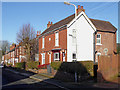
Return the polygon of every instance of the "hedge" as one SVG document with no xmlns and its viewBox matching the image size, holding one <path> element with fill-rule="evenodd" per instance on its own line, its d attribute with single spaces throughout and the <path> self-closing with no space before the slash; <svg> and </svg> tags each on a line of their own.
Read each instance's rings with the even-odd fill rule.
<svg viewBox="0 0 120 90">
<path fill-rule="evenodd" d="M 29 69 L 37 69 L 39 64 L 39 61 L 30 61 L 26 63 L 26 68 Z"/>
<path fill-rule="evenodd" d="M 20 63 L 16 63 L 15 66 L 17 68 L 21 69 L 25 69 L 25 67 L 26 63 L 24 62 L 18 62 Z"/>
<path fill-rule="evenodd" d="M 93 61 L 85 61 L 75 62 L 77 63 L 73 62 L 64 62 L 58 61 L 60 62 L 52 62 L 51 65 L 52 68 L 59 71 L 65 71 L 63 72 L 73 73 L 73 75 L 76 71 L 79 75 L 91 74 L 89 75 L 93 76 Z"/>
</svg>

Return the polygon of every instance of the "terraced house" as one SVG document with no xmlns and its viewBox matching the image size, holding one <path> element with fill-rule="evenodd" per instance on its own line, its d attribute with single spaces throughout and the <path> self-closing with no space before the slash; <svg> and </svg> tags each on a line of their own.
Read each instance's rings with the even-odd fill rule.
<svg viewBox="0 0 120 90">
<path fill-rule="evenodd" d="M 103 55 L 114 54 L 116 51 L 116 32 L 117 30 L 110 22 L 101 20 L 92 19 L 88 17 L 85 13 L 85 8 L 84 10 L 83 6 L 78 5 L 77 12 L 77 16 L 75 19 L 75 14 L 72 15 L 54 24 L 53 23 L 49 21 L 47 25 L 47 29 L 43 32 L 38 36 L 39 40 L 39 60 L 41 65 L 50 63 L 54 61 L 61 61 L 72 62 L 72 61 L 77 59 L 77 61 L 85 61 L 90 60 L 96 62 L 97 62 L 98 57 L 99 55 Z"/>
<path fill-rule="evenodd" d="M 5 52 L 7 53 L 3 56 L 3 60 L 5 64 L 10 64 L 10 62 L 13 66 L 15 63 L 22 62 L 24 60 L 25 52 L 25 50 L 23 46 L 22 47 L 20 42 L 18 45 L 14 44 L 13 43 L 10 47 L 10 51 L 9 52 Z"/>
</svg>

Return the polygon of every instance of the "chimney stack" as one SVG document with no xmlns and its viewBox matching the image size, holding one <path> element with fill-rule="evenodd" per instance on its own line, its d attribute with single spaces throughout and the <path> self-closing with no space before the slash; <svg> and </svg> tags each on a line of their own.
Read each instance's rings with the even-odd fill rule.
<svg viewBox="0 0 120 90">
<path fill-rule="evenodd" d="M 53 23 L 49 21 L 47 25 L 47 29 L 48 28 L 53 25 Z"/>
<path fill-rule="evenodd" d="M 36 37 L 39 37 L 37 36 L 41 35 L 41 31 L 37 31 L 37 33 Z"/>
<path fill-rule="evenodd" d="M 78 5 L 77 11 L 77 15 L 79 15 L 80 12 L 83 11 L 85 12 L 85 9 L 83 9 L 83 6 Z"/>
</svg>

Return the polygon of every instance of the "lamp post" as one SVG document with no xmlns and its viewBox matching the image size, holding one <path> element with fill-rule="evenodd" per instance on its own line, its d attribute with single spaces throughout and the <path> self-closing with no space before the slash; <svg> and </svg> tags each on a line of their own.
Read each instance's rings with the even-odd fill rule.
<svg viewBox="0 0 120 90">
<path fill-rule="evenodd" d="M 75 19 L 77 15 L 76 11 L 77 9 L 76 5 L 73 4 L 65 1 L 64 4 L 69 5 L 73 5 L 75 8 Z"/>
<path fill-rule="evenodd" d="M 64 2 L 64 4 L 66 4 L 66 5 L 73 5 L 75 7 L 75 20 L 77 16 L 77 8 L 76 5 L 73 4 L 68 2 Z M 77 36 L 69 35 L 72 36 L 72 38 L 76 38 L 76 60 L 75 60 L 75 64 L 77 60 Z M 76 70 L 75 70 L 75 82 L 77 82 L 77 73 L 76 73 Z M 77 32 L 76 35 L 77 35 Z M 76 26 L 75 27 L 76 28 Z M 76 30 L 76 31 L 78 31 Z M 76 69 L 76 68 L 75 69 Z"/>
</svg>

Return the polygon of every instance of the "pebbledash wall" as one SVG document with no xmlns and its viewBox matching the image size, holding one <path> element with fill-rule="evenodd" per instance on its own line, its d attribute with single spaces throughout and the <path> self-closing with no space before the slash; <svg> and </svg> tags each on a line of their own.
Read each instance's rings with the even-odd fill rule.
<svg viewBox="0 0 120 90">
<path fill-rule="evenodd" d="M 94 31 L 95 33 L 96 29 L 93 25 L 92 23 L 85 14 L 84 12 L 81 12 L 77 17 L 76 19 L 71 22 L 71 23 L 66 26 L 68 26 L 67 31 L 67 44 L 68 50 L 67 48 L 68 53 L 67 58 L 68 56 L 68 60 L 66 61 L 72 62 L 73 59 L 72 56 L 73 53 L 76 53 L 76 48 L 77 50 L 77 61 L 85 61 L 90 60 L 94 61 L 94 55 L 93 57 L 94 49 L 94 38 L 93 40 L 94 36 Z M 76 32 L 77 41 L 78 42 L 73 43 L 73 41 L 74 37 L 69 35 L 73 35 L 73 30 L 77 31 Z M 72 23 L 73 25 L 71 25 Z M 77 45 L 75 44 L 77 43 Z M 77 48 L 75 47 L 77 46 Z M 74 21 L 74 24 L 73 23 Z"/>
</svg>

